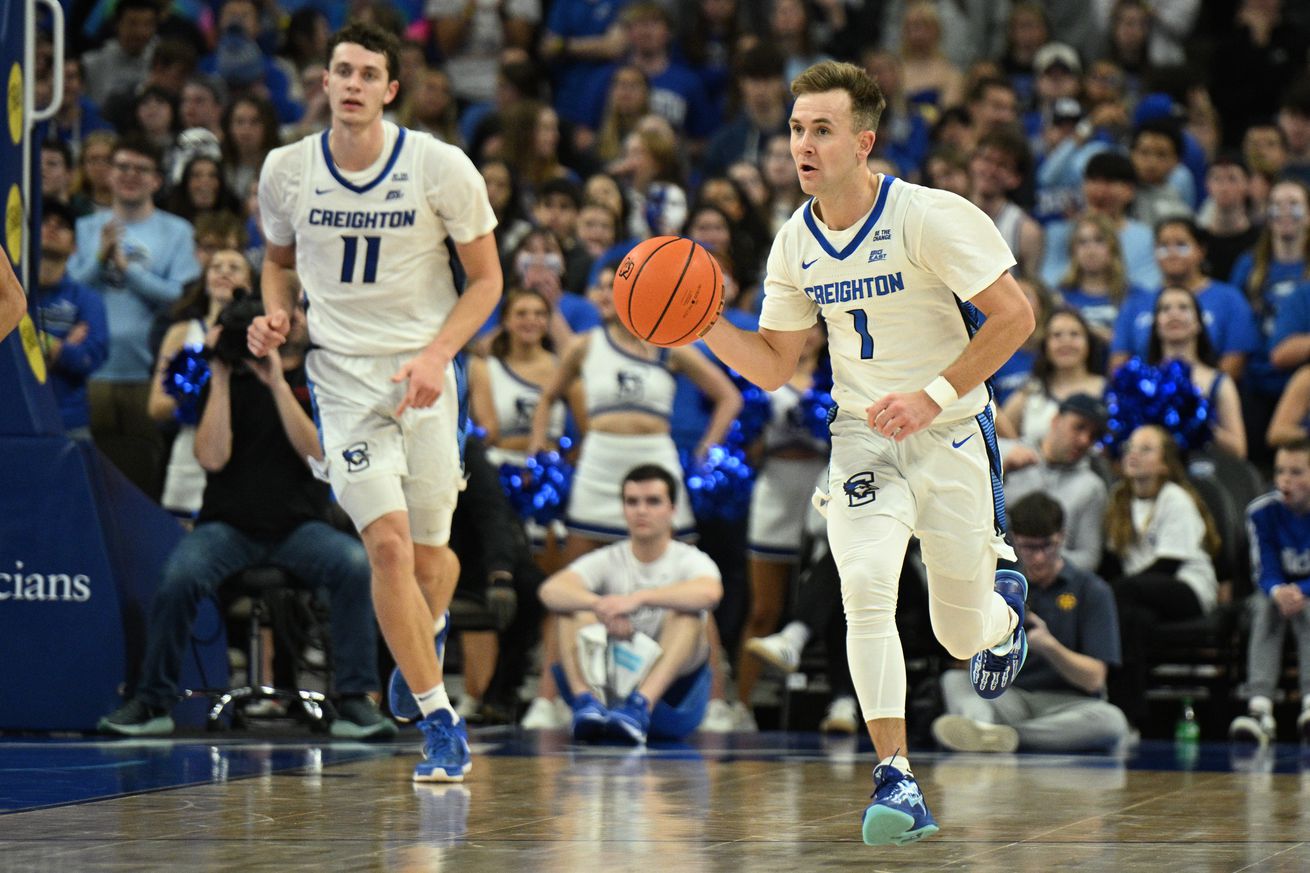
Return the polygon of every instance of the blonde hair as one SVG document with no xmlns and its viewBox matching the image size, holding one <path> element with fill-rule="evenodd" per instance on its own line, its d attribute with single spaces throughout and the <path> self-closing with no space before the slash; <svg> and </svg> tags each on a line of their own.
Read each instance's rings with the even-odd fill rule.
<svg viewBox="0 0 1310 873">
<path fill-rule="evenodd" d="M 606 105 L 596 142 L 595 151 L 597 157 L 605 161 L 613 160 L 621 156 L 625 137 L 634 130 L 649 108 L 650 86 L 646 75 L 637 66 L 627 65 L 616 70 L 612 81 L 616 83 L 620 76 L 633 72 L 640 77 L 642 86 L 646 93 L 646 98 L 641 109 L 633 117 L 620 113 L 615 105 L 613 83 L 606 98 Z"/>
<path fill-rule="evenodd" d="M 1166 469 L 1164 480 L 1180 486 L 1188 493 L 1202 518 L 1205 527 L 1202 544 L 1206 552 L 1212 556 L 1219 552 L 1220 538 L 1214 521 L 1204 501 L 1188 480 L 1179 447 L 1167 430 L 1158 424 L 1141 425 L 1137 430 L 1148 430 L 1156 433 L 1161 442 L 1163 459 Z M 1125 479 L 1118 482 L 1111 491 L 1106 517 L 1107 543 L 1111 551 L 1121 555 L 1138 540 L 1138 533 L 1133 524 L 1131 503 L 1133 498 L 1131 484 Z"/>
<path fill-rule="evenodd" d="M 1061 280 L 1061 288 L 1076 288 L 1082 285 L 1083 276 L 1075 255 L 1077 237 L 1080 228 L 1085 225 L 1094 226 L 1105 241 L 1110 250 L 1111 260 L 1109 271 L 1110 300 L 1117 306 L 1121 305 L 1127 290 L 1128 282 L 1121 244 L 1115 228 L 1107 217 L 1097 214 L 1088 214 L 1076 220 L 1069 241 L 1069 266 Z"/>
<path fill-rule="evenodd" d="M 791 85 L 791 92 L 795 97 L 838 90 L 844 91 L 850 96 L 852 116 L 856 131 L 876 131 L 882 113 L 886 106 L 886 100 L 880 88 L 864 69 L 851 63 L 827 60 L 812 65 L 794 79 Z"/>
</svg>

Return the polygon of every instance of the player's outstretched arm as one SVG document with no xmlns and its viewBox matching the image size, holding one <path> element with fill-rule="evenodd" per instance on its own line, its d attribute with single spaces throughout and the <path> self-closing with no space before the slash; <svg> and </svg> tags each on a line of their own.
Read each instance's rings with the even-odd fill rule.
<svg viewBox="0 0 1310 873">
<path fill-rule="evenodd" d="M 721 317 L 703 338 L 717 357 L 753 383 L 768 391 L 776 390 L 788 381 L 796 370 L 809 330 L 780 331 L 763 328 L 756 332 L 742 330 Z"/>
<path fill-rule="evenodd" d="M 26 311 L 26 297 L 7 256 L 0 256 L 0 287 L 0 340 L 7 336 L 17 325 Z"/>
</svg>

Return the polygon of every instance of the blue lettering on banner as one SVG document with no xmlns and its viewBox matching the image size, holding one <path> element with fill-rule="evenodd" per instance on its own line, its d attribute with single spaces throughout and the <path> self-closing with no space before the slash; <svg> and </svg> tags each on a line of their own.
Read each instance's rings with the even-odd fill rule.
<svg viewBox="0 0 1310 873">
<path fill-rule="evenodd" d="M 412 227 L 416 225 L 416 210 L 375 211 L 371 212 L 314 208 L 309 211 L 309 225 L 338 228 L 373 229 L 390 229 Z"/>
<path fill-rule="evenodd" d="M 803 293 L 820 305 L 839 304 L 885 296 L 905 289 L 902 272 L 840 281 L 805 287 Z"/>
</svg>

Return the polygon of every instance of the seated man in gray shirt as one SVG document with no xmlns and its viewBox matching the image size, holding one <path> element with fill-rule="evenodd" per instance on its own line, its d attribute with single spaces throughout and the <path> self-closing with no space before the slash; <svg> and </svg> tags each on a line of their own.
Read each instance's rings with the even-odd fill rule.
<svg viewBox="0 0 1310 873">
<path fill-rule="evenodd" d="M 1013 441 L 1001 441 L 1004 472 L 1004 488 L 1007 502 L 1017 501 L 1029 494 L 1040 491 L 1053 496 L 1061 505 L 1068 522 L 1065 532 L 1063 555 L 1068 562 L 1084 570 L 1095 571 L 1102 560 L 1107 493 L 1106 483 L 1091 467 L 1088 452 L 1105 431 L 1108 415 L 1104 402 L 1088 394 L 1074 394 L 1062 401 L 1048 431 L 1035 448 Z"/>
<path fill-rule="evenodd" d="M 1025 668 L 1005 695 L 988 701 L 975 694 L 966 669 L 948 670 L 940 677 L 946 713 L 932 722 L 932 733 L 939 744 L 949 750 L 975 752 L 1012 752 L 1018 749 L 1051 752 L 1113 750 L 1128 733 L 1128 723 L 1122 711 L 1104 699 L 1108 670 L 1121 662 L 1115 598 L 1106 581 L 1067 562 L 1062 554 L 1064 514 L 1059 502 L 1040 492 L 1018 501 L 1008 512 L 1012 543 L 1030 585 L 1025 623 L 1030 653 Z"/>
</svg>

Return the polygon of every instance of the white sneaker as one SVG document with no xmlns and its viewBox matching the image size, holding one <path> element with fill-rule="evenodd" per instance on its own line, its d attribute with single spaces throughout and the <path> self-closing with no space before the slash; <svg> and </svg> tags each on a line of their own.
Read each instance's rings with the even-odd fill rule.
<svg viewBox="0 0 1310 873">
<path fill-rule="evenodd" d="M 703 732 L 720 733 L 730 733 L 737 729 L 737 718 L 732 706 L 725 700 L 713 699 L 708 702 L 706 713 L 698 729 Z"/>
<path fill-rule="evenodd" d="M 759 731 L 757 723 L 752 709 L 741 701 L 737 701 L 732 704 L 732 712 L 735 724 L 733 728 L 737 731 L 754 733 Z"/>
<path fill-rule="evenodd" d="M 1303 742 L 1310 742 L 1310 707 L 1303 710 L 1298 719 L 1296 724 L 1298 733 Z"/>
<path fill-rule="evenodd" d="M 784 673 L 793 673 L 799 668 L 800 654 L 779 632 L 763 637 L 753 638 L 747 641 L 744 650 Z"/>
<path fill-rule="evenodd" d="M 533 699 L 520 724 L 522 728 L 529 730 L 539 730 L 552 729 L 562 726 L 557 715 L 556 701 L 538 697 Z"/>
<path fill-rule="evenodd" d="M 855 699 L 847 694 L 835 698 L 831 701 L 826 714 L 819 726 L 820 732 L 852 735 L 857 732 L 860 721 Z"/>
<path fill-rule="evenodd" d="M 467 719 L 475 717 L 480 711 L 481 701 L 468 694 L 461 695 L 458 705 L 455 707 L 455 711 L 462 719 Z"/>
<path fill-rule="evenodd" d="M 942 715 L 933 721 L 931 731 L 937 742 L 946 749 L 959 752 L 986 752 L 1013 753 L 1019 748 L 1019 733 L 1010 726 L 983 723 L 959 715 Z"/>
<path fill-rule="evenodd" d="M 1276 723 L 1271 714 L 1252 712 L 1236 717 L 1230 724 L 1228 733 L 1231 741 L 1239 743 L 1254 743 L 1263 747 L 1274 741 L 1276 734 Z M 1300 719 L 1297 727 L 1301 727 Z"/>
</svg>

